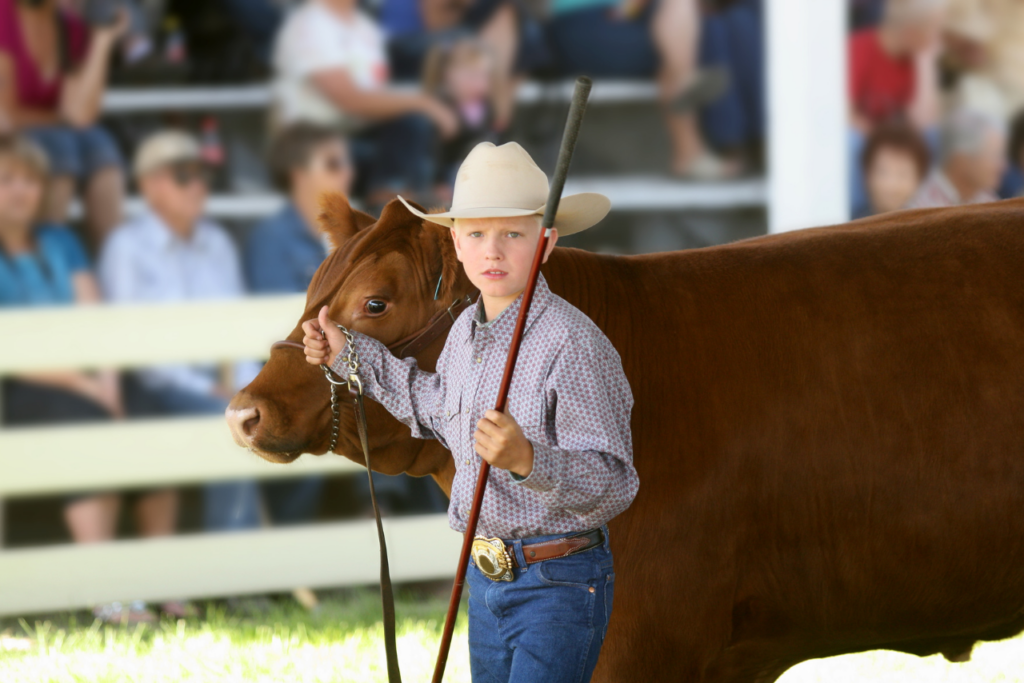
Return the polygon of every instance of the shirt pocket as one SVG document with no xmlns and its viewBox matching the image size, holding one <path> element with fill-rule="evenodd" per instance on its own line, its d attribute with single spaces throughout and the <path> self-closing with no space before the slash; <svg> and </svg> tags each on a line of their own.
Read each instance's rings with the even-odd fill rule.
<svg viewBox="0 0 1024 683">
<path fill-rule="evenodd" d="M 533 392 L 521 395 L 517 395 L 514 399 L 510 399 L 506 412 L 510 414 L 522 430 L 527 439 L 533 442 L 544 441 L 547 421 L 547 406 L 545 397 L 542 392 Z"/>
</svg>

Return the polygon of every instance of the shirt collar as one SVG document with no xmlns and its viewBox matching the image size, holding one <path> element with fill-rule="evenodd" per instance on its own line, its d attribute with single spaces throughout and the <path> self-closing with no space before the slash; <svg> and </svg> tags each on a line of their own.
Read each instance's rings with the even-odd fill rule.
<svg viewBox="0 0 1024 683">
<path fill-rule="evenodd" d="M 510 338 L 514 329 L 522 302 L 523 296 L 522 294 L 493 320 L 484 322 L 484 308 L 479 296 L 471 315 L 472 323 L 469 327 L 466 342 L 474 340 L 477 331 L 486 331 L 498 336 Z M 543 275 L 538 273 L 538 278 L 524 329 L 524 335 L 549 304 L 553 295 L 550 290 Z"/>
<path fill-rule="evenodd" d="M 948 197 L 948 200 L 954 204 L 959 204 L 963 201 L 956 188 L 949 179 L 947 175 L 938 167 L 934 172 L 934 181 L 941 193 Z"/>
<path fill-rule="evenodd" d="M 142 225 L 147 236 L 152 242 L 156 248 L 166 250 L 177 244 L 192 248 L 203 248 L 207 246 L 209 241 L 209 230 L 204 220 L 200 219 L 195 226 L 191 239 L 184 240 L 177 236 L 156 213 L 147 208 L 141 216 Z"/>
<path fill-rule="evenodd" d="M 993 194 L 984 190 L 980 190 L 970 197 L 961 197 L 959 192 L 955 186 L 945 173 L 940 169 L 936 169 L 934 179 L 941 192 L 948 197 L 950 202 L 955 205 L 969 204 L 995 201 L 999 198 Z"/>
</svg>

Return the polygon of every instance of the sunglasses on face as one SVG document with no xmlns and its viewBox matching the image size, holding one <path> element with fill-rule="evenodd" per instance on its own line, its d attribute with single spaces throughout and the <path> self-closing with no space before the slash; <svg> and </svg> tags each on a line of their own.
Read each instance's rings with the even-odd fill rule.
<svg viewBox="0 0 1024 683">
<path fill-rule="evenodd" d="M 197 183 L 205 185 L 210 185 L 211 175 L 209 169 L 203 166 L 191 164 L 189 165 L 175 165 L 170 168 L 171 177 L 179 187 L 185 187 Z"/>
</svg>

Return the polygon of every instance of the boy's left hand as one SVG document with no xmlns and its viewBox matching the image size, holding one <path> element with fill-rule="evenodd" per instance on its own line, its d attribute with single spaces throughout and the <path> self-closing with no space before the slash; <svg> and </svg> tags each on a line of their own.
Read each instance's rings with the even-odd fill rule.
<svg viewBox="0 0 1024 683">
<path fill-rule="evenodd" d="M 524 478 L 528 476 L 532 470 L 534 455 L 532 444 L 527 440 L 519 426 L 511 416 L 494 410 L 488 410 L 483 419 L 479 420 L 474 435 L 475 442 L 474 447 L 476 452 L 485 460 L 493 466 L 510 471 Z"/>
</svg>

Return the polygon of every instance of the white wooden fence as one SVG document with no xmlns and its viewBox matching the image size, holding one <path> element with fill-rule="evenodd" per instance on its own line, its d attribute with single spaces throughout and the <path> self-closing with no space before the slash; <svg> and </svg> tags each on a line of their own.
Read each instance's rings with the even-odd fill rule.
<svg viewBox="0 0 1024 683">
<path fill-rule="evenodd" d="M 184 535 L 159 539 L 21 549 L 0 549 L 0 615 L 82 607 L 111 600 L 198 597 L 370 583 L 377 580 L 376 536 L 371 520 L 230 533 Z M 268 463 L 234 445 L 222 417 L 127 420 L 103 424 L 0 429 L 0 500 L 15 497 L 248 478 L 274 478 L 334 473 L 364 473 L 363 469 L 338 455 L 318 458 L 307 455 L 287 467 Z M 131 367 L 160 362 L 223 361 L 266 358 L 271 342 L 287 335 L 303 310 L 303 296 L 283 296 L 208 303 L 32 309 L 0 313 L 0 376 L 33 370 L 69 368 Z M 396 581 L 453 577 L 461 537 L 448 529 L 445 514 L 387 520 L 392 573 Z"/>
</svg>

